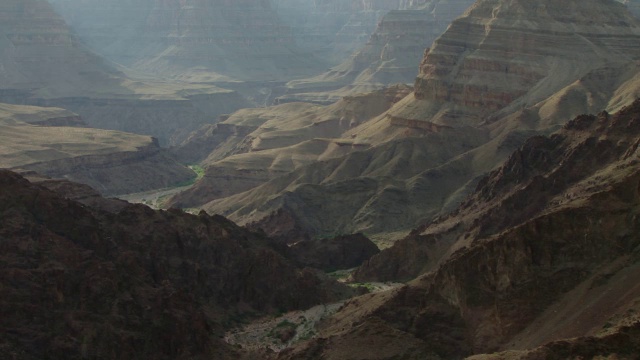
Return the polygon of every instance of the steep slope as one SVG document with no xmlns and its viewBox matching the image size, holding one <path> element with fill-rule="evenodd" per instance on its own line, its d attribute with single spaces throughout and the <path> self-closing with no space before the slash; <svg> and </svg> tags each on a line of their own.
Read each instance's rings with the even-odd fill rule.
<svg viewBox="0 0 640 360">
<path fill-rule="evenodd" d="M 640 104 L 640 99 L 614 116 L 603 113 L 597 116 L 583 115 L 571 121 L 561 130 L 548 137 L 538 136 L 531 138 L 500 167 L 481 180 L 475 192 L 455 211 L 418 229 L 406 240 L 377 255 L 355 274 L 357 280 L 379 279 L 389 274 L 400 263 L 423 257 L 424 265 L 417 273 L 421 275 L 401 289 L 352 299 L 324 325 L 319 338 L 281 355 L 281 359 L 340 357 L 348 351 L 356 354 L 386 351 L 387 345 L 366 341 L 370 335 L 412 339 L 413 345 L 402 350 L 412 355 L 430 353 L 441 358 L 460 358 L 474 354 L 508 351 L 494 356 L 477 356 L 472 359 L 517 358 L 562 358 L 607 356 L 625 358 L 637 357 L 640 292 L 636 279 L 640 273 L 640 217 Z M 403 245 L 410 241 L 423 249 L 449 248 L 439 255 Z"/>
<path fill-rule="evenodd" d="M 599 74 L 607 70 L 608 80 L 614 83 L 640 55 L 637 39 L 640 34 L 637 20 L 628 13 L 622 5 L 608 1 L 567 2 L 563 3 L 548 1 L 525 2 L 514 1 L 479 1 L 462 17 L 453 22 L 445 34 L 437 40 L 420 65 L 420 72 L 416 81 L 414 98 L 393 112 L 391 116 L 404 119 L 425 120 L 435 124 L 451 126 L 476 125 L 483 121 L 499 118 L 524 108 L 531 107 L 594 73 Z M 596 93 L 597 89 L 586 86 L 566 106 L 573 105 L 583 97 L 589 106 L 605 107 L 607 98 Z"/>
<path fill-rule="evenodd" d="M 0 101 L 8 103 L 63 107 L 80 114 L 90 126 L 126 131 L 155 136 L 163 143 L 168 143 L 172 136 L 183 137 L 216 114 L 232 111 L 247 104 L 236 93 L 211 86 L 179 84 L 155 81 L 133 81 L 82 46 L 60 16 L 56 14 L 47 1 L 35 0 L 7 0 L 0 4 L 0 63 Z"/>
<path fill-rule="evenodd" d="M 321 106 L 304 103 L 290 103 L 267 108 L 245 109 L 238 111 L 222 122 L 196 133 L 182 146 L 174 151 L 185 162 L 195 162 L 207 157 L 201 162 L 206 171 L 205 176 L 197 182 L 195 186 L 173 198 L 168 205 L 191 207 L 201 205 L 211 200 L 235 194 L 253 188 L 270 180 L 316 161 L 323 161 L 368 148 L 368 144 L 355 142 L 341 138 L 343 133 L 363 122 L 384 112 L 409 92 L 410 88 L 406 86 L 397 86 L 375 92 L 346 97 L 332 106 Z"/>
<path fill-rule="evenodd" d="M 174 210 L 166 212 L 154 211 L 144 206 L 127 204 L 109 211 L 70 200 L 44 187 L 32 184 L 14 173 L 2 170 L 0 174 L 0 285 L 3 289 L 0 304 L 3 320 L 0 326 L 0 354 L 2 358 L 23 359 L 54 358 L 136 359 L 143 358 L 166 359 L 229 359 L 238 357 L 237 351 L 220 340 L 223 331 L 243 318 L 306 307 L 335 300 L 345 289 L 333 282 L 318 278 L 314 272 L 296 268 L 268 246 L 265 238 L 241 228 L 221 217 L 197 216 Z"/>
<path fill-rule="evenodd" d="M 191 170 L 179 164 L 164 150 L 159 148 L 156 140 L 150 137 L 120 132 L 87 128 L 78 115 L 62 109 L 0 104 L 0 168 L 17 169 L 24 171 L 35 171 L 43 175 L 59 178 L 65 178 L 93 186 L 106 195 L 122 194 L 166 187 L 191 180 L 195 175 Z"/>
<path fill-rule="evenodd" d="M 236 1 L 214 0 L 163 1 L 151 0 L 138 1 L 130 10 L 130 1 L 120 0 L 104 4 L 100 1 L 54 0 L 56 7 L 82 37 L 99 53 L 110 59 L 139 71 L 191 82 L 204 82 L 238 80 L 251 81 L 280 81 L 310 74 L 324 66 L 322 62 L 297 49 L 290 29 L 281 22 L 268 0 L 248 0 Z"/>
<path fill-rule="evenodd" d="M 369 235 L 407 230 L 444 210 L 449 210 L 474 188 L 478 177 L 496 167 L 527 138 L 536 133 L 547 134 L 580 112 L 607 110 L 614 111 L 629 103 L 639 95 L 638 51 L 640 24 L 622 5 L 612 1 L 578 2 L 529 2 L 521 4 L 516 0 L 486 1 L 479 2 L 453 24 L 426 55 L 412 94 L 395 104 L 389 111 L 346 132 L 343 136 L 353 142 L 369 144 L 372 148 L 361 153 L 310 165 L 248 192 L 212 202 L 203 207 L 209 211 L 225 214 L 240 222 L 278 221 L 269 214 L 278 212 L 287 218 L 298 218 L 302 227 L 313 234 L 363 232 Z M 552 37 L 541 29 L 555 29 L 559 35 Z M 522 37 L 530 38 L 530 46 L 522 47 Z M 559 20 L 550 14 L 565 14 Z M 541 12 L 529 11 L 540 5 Z M 392 204 L 407 204 L 400 208 Z"/>
<path fill-rule="evenodd" d="M 311 78 L 291 81 L 287 85 L 291 94 L 281 96 L 278 101 L 289 101 L 293 99 L 320 102 L 333 102 L 346 95 L 374 90 L 394 83 L 411 83 L 415 77 L 415 67 L 421 58 L 426 48 L 430 47 L 433 41 L 444 32 L 451 21 L 463 13 L 474 1 L 470 0 L 442 0 L 438 1 L 429 1 L 413 4 L 407 4 L 404 9 L 388 12 L 382 19 L 366 44 L 353 53 L 350 58 L 322 74 Z"/>
</svg>

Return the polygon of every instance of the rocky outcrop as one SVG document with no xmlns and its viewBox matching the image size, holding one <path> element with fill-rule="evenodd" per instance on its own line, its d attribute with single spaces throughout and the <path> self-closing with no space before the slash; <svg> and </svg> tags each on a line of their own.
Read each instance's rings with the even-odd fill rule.
<svg viewBox="0 0 640 360">
<path fill-rule="evenodd" d="M 143 205 L 127 205 L 114 212 L 108 212 L 67 199 L 52 191 L 31 183 L 14 173 L 2 170 L 0 174 L 0 247 L 0 283 L 3 295 L 0 304 L 3 320 L 1 325 L 0 354 L 3 358 L 29 359 L 48 358 L 79 359 L 83 358 L 114 359 L 152 358 L 157 359 L 199 358 L 220 359 L 238 358 L 238 352 L 221 340 L 223 332 L 241 319 L 257 315 L 302 308 L 336 299 L 346 289 L 329 280 L 319 278 L 315 272 L 296 268 L 266 245 L 267 239 L 241 228 L 219 216 L 189 215 L 176 210 L 154 211 Z"/>
<path fill-rule="evenodd" d="M 422 241 L 422 248 L 433 248 L 446 241 L 448 249 L 439 256 L 429 258 L 432 268 L 399 290 L 357 298 L 349 301 L 323 328 L 320 338 L 301 347 L 301 353 L 314 347 L 319 355 L 332 351 L 321 344 L 352 338 L 343 348 L 363 346 L 353 338 L 365 324 L 377 323 L 378 333 L 403 332 L 420 340 L 423 345 L 415 351 L 427 351 L 442 358 L 460 358 L 471 355 L 507 351 L 496 356 L 478 355 L 472 359 L 515 357 L 522 358 L 585 356 L 626 356 L 637 351 L 637 341 L 633 340 L 639 319 L 637 315 L 640 292 L 635 280 L 640 270 L 640 245 L 638 216 L 640 209 L 639 182 L 640 100 L 615 115 L 581 116 L 571 121 L 561 130 L 548 137 L 532 137 L 499 168 L 480 181 L 474 193 L 455 211 L 416 230 L 412 236 L 430 237 L 433 241 Z M 384 269 L 381 259 L 393 253 L 384 250 L 355 273 L 355 279 L 370 280 L 366 273 L 378 264 Z M 292 352 L 279 358 L 305 358 Z M 397 263 L 404 261 L 403 257 L 393 260 Z"/>
<path fill-rule="evenodd" d="M 254 81 L 276 80 L 281 81 L 312 73 L 323 66 L 322 62 L 297 49 L 290 29 L 282 23 L 267 0 L 226 1 L 222 0 L 158 1 L 154 0 L 139 1 L 132 9 L 128 1 L 115 1 L 105 5 L 98 1 L 57 0 L 53 2 L 58 10 L 69 22 L 85 41 L 106 57 L 142 72 L 171 76 L 193 82 L 202 82 L 237 80 Z"/>
<path fill-rule="evenodd" d="M 307 101 L 335 101 L 344 95 L 370 91 L 396 83 L 412 83 L 415 78 L 415 67 L 422 57 L 425 49 L 431 46 L 432 42 L 443 33 L 451 21 L 463 13 L 474 1 L 470 0 L 460 0 L 456 1 L 430 1 L 413 4 L 406 4 L 402 10 L 393 10 L 384 15 L 368 41 L 347 59 L 327 72 L 312 78 L 292 81 L 287 84 L 291 94 L 283 95 L 279 100 L 297 99 Z"/>
<path fill-rule="evenodd" d="M 150 137 L 127 133 L 81 127 L 68 127 L 69 123 L 73 125 L 84 124 L 78 116 L 64 109 L 0 104 L 0 168 L 18 169 L 22 171 L 34 171 L 43 175 L 58 178 L 65 178 L 93 186 L 105 195 L 123 194 L 168 187 L 191 180 L 195 175 L 191 170 L 177 163 L 165 150 L 160 148 L 156 140 Z M 60 124 L 64 126 L 51 126 Z"/>
</svg>

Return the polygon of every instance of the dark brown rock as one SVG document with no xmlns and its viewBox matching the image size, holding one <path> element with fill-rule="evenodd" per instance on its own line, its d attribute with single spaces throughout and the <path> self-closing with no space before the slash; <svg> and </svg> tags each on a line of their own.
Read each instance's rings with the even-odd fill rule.
<svg viewBox="0 0 640 360">
<path fill-rule="evenodd" d="M 388 272 L 396 275 L 425 272 L 400 290 L 351 300 L 326 324 L 322 333 L 325 338 L 347 338 L 358 331 L 356 325 L 375 317 L 396 329 L 417 337 L 432 351 L 443 358 L 454 358 L 510 350 L 495 357 L 479 355 L 472 359 L 494 359 L 517 354 L 525 359 L 606 356 L 616 354 L 626 358 L 636 350 L 637 307 L 640 291 L 636 284 L 640 263 L 638 252 L 640 248 L 640 175 L 638 146 L 640 134 L 640 99 L 616 115 L 580 116 L 549 137 L 534 137 L 512 155 L 504 165 L 481 180 L 476 190 L 457 210 L 418 229 L 391 249 L 381 252 L 355 273 L 354 278 L 360 281 L 387 279 Z M 401 270 L 407 249 L 427 256 L 412 269 L 411 263 L 421 256 L 409 257 L 409 270 Z"/>
<path fill-rule="evenodd" d="M 29 359 L 34 358 L 71 359 L 90 358 L 113 359 L 151 358 L 160 359 L 227 359 L 239 356 L 220 340 L 223 330 L 247 315 L 307 307 L 336 299 L 340 290 L 310 271 L 297 269 L 270 248 L 266 239 L 243 229 L 219 216 L 189 215 L 176 210 L 154 211 L 142 205 L 128 205 L 118 211 L 107 212 L 64 198 L 9 171 L 0 171 L 0 312 L 4 315 L 0 330 L 0 353 L 3 358 Z"/>
<path fill-rule="evenodd" d="M 302 265 L 320 269 L 326 272 L 353 268 L 361 264 L 372 256 L 380 251 L 374 243 L 362 234 L 354 234 L 352 235 L 344 235 L 331 238 L 310 240 L 297 242 L 289 247 L 289 254 L 294 261 Z"/>
</svg>

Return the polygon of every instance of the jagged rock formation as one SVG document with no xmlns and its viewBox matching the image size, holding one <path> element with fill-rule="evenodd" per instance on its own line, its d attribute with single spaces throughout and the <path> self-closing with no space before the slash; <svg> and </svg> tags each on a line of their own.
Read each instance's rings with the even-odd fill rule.
<svg viewBox="0 0 640 360">
<path fill-rule="evenodd" d="M 17 169 L 21 171 L 35 171 L 43 175 L 59 178 L 65 178 L 93 186 L 106 195 L 124 194 L 167 187 L 191 180 L 195 175 L 191 170 L 177 163 L 166 150 L 160 149 L 156 140 L 150 137 L 120 132 L 87 128 L 78 115 L 62 109 L 0 104 L 0 168 Z"/>
<path fill-rule="evenodd" d="M 165 145 L 173 136 L 179 141 L 202 124 L 210 121 L 210 116 L 235 110 L 247 104 L 237 93 L 211 86 L 179 84 L 155 81 L 133 81 L 82 46 L 72 33 L 61 17 L 57 15 L 47 1 L 33 0 L 7 0 L 0 4 L 0 86 L 0 101 L 7 103 L 63 107 L 80 114 L 90 126 L 126 131 L 155 136 Z"/>
<path fill-rule="evenodd" d="M 359 280 L 405 277 L 398 271 L 398 265 L 415 257 L 424 257 L 425 263 L 417 272 L 420 276 L 398 290 L 352 299 L 322 327 L 321 337 L 281 355 L 280 359 L 336 357 L 336 351 L 349 349 L 350 354 L 376 353 L 376 347 L 385 352 L 389 345 L 363 341 L 369 333 L 413 342 L 406 357 L 431 354 L 440 358 L 461 358 L 470 355 L 505 351 L 501 354 L 476 356 L 471 359 L 607 357 L 633 358 L 638 352 L 637 332 L 640 321 L 640 290 L 636 280 L 640 270 L 640 149 L 640 100 L 617 114 L 581 115 L 552 135 L 532 137 L 499 168 L 481 180 L 473 194 L 455 211 L 414 231 L 410 237 L 395 246 L 405 251 L 386 250 L 375 256 L 353 276 Z M 408 250 L 417 247 L 425 250 L 415 256 Z M 407 248 L 408 241 L 417 244 Z"/>
<path fill-rule="evenodd" d="M 366 44 L 353 53 L 350 58 L 326 72 L 312 78 L 292 81 L 287 84 L 291 94 L 280 96 L 279 101 L 284 102 L 293 99 L 318 102 L 333 102 L 345 95 L 375 90 L 394 83 L 412 83 L 415 77 L 415 67 L 421 58 L 426 48 L 430 47 L 433 41 L 444 32 L 451 21 L 463 13 L 475 1 L 471 0 L 437 0 L 405 5 L 402 10 L 390 11 L 382 19 Z"/>
<path fill-rule="evenodd" d="M 353 142 L 370 144 L 371 149 L 303 167 L 250 191 L 214 201 L 204 206 L 207 211 L 225 214 L 240 222 L 259 222 L 264 219 L 279 223 L 271 214 L 283 214 L 283 224 L 289 224 L 292 218 L 299 222 L 296 231 L 304 229 L 311 234 L 363 232 L 369 236 L 405 230 L 454 207 L 474 188 L 479 177 L 497 166 L 528 137 L 537 133 L 548 133 L 581 112 L 619 109 L 640 95 L 639 48 L 640 24 L 620 3 L 609 1 L 582 2 L 566 1 L 549 4 L 545 1 L 521 3 L 515 0 L 487 1 L 479 2 L 453 24 L 426 55 L 414 92 L 394 105 L 389 111 L 346 132 L 343 136 Z M 553 37 L 538 29 L 554 29 L 560 35 Z M 531 41 L 531 46 L 522 47 L 523 37 Z"/>
<path fill-rule="evenodd" d="M 237 80 L 260 81 L 272 80 L 281 81 L 313 73 L 324 66 L 322 62 L 297 49 L 290 29 L 282 23 L 267 0 L 248 0 L 236 1 L 214 0 L 163 1 L 151 0 L 138 1 L 130 12 L 130 1 L 114 1 L 104 4 L 100 1 L 54 0 L 56 7 L 86 42 L 99 52 L 108 58 L 142 72 L 158 74 L 164 77 L 173 76 L 182 80 L 201 83 L 205 82 Z"/>
<path fill-rule="evenodd" d="M 0 357 L 7 359 L 63 358 L 126 359 L 148 358 L 161 359 L 225 359 L 238 358 L 238 352 L 220 339 L 226 328 L 246 317 L 301 308 L 335 300 L 348 289 L 330 280 L 319 278 L 314 271 L 298 269 L 269 247 L 265 238 L 241 228 L 221 217 L 202 214 L 196 216 L 177 211 L 154 211 L 142 205 L 127 205 L 107 211 L 68 199 L 44 187 L 30 183 L 15 173 L 0 170 L 0 285 L 2 289 L 0 308 L 3 318 L 0 328 Z"/>
</svg>

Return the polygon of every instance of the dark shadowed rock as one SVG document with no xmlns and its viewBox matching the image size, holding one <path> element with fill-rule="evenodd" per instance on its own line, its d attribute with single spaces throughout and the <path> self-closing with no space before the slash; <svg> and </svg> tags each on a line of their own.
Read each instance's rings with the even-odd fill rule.
<svg viewBox="0 0 640 360">
<path fill-rule="evenodd" d="M 297 263 L 301 265 L 320 269 L 326 272 L 353 268 L 361 264 L 372 256 L 380 251 L 374 243 L 362 234 L 354 234 L 352 235 L 345 235 L 324 239 L 317 239 L 297 242 L 289 247 L 289 253 L 292 259 Z"/>
<path fill-rule="evenodd" d="M 0 174 L 0 309 L 3 318 L 0 328 L 0 357 L 10 359 L 76 359 L 87 358 L 110 359 L 230 359 L 239 356 L 220 339 L 224 329 L 248 316 L 302 308 L 337 299 L 346 289 L 317 276 L 315 272 L 296 268 L 269 247 L 265 238 L 239 227 L 220 216 L 190 215 L 177 210 L 155 211 L 141 205 L 129 205 L 109 211 L 79 203 L 28 181 L 14 173 L 3 170 Z"/>
</svg>

